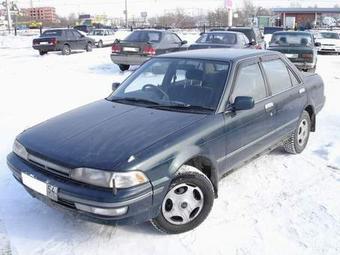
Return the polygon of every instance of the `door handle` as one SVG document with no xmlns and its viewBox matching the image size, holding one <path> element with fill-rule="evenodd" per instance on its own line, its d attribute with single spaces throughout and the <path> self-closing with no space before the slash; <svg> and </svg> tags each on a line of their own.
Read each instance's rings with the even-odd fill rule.
<svg viewBox="0 0 340 255">
<path fill-rule="evenodd" d="M 298 93 L 300 94 L 300 95 L 305 93 L 306 91 L 306 89 L 304 88 L 300 88 Z"/>
<path fill-rule="evenodd" d="M 271 102 L 265 105 L 265 107 L 266 112 L 267 112 L 271 111 L 274 107 L 274 103 L 272 102 Z"/>
</svg>

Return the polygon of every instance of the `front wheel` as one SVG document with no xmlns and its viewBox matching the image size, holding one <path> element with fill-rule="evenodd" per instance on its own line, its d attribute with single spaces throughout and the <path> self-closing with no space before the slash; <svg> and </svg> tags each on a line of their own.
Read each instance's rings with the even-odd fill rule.
<svg viewBox="0 0 340 255">
<path fill-rule="evenodd" d="M 121 71 L 125 71 L 129 69 L 130 65 L 118 64 L 120 65 L 118 65 Z"/>
<path fill-rule="evenodd" d="M 308 112 L 304 111 L 298 123 L 298 125 L 296 129 L 284 143 L 284 148 L 286 152 L 293 154 L 298 154 L 302 152 L 305 148 L 308 142 L 311 128 L 311 121 Z"/>
<path fill-rule="evenodd" d="M 103 41 L 99 41 L 98 44 L 98 48 L 102 48 L 104 45 L 103 46 Z"/>
<path fill-rule="evenodd" d="M 159 215 L 151 221 L 155 228 L 162 232 L 170 234 L 177 234 L 192 230 L 202 223 L 206 219 L 212 208 L 215 196 L 213 186 L 210 180 L 201 172 L 197 169 L 191 166 L 183 166 L 186 171 L 180 173 L 174 178 L 162 203 Z"/>
</svg>

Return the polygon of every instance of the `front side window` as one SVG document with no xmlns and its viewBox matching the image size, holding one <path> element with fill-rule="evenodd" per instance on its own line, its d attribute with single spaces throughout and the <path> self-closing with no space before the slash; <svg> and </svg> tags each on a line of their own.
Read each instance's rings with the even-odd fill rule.
<svg viewBox="0 0 340 255">
<path fill-rule="evenodd" d="M 200 108 L 212 111 L 216 110 L 218 104 L 223 92 L 226 82 L 229 69 L 229 63 L 217 61 L 188 59 L 162 58 L 154 58 L 144 65 L 133 74 L 120 86 L 118 90 L 109 97 L 108 100 L 117 101 L 130 104 L 137 104 L 143 106 L 143 102 L 149 107 L 165 107 L 173 110 L 177 107 Z"/>
<path fill-rule="evenodd" d="M 252 97 L 256 101 L 266 98 L 266 90 L 264 81 L 263 76 L 260 69 L 258 64 L 251 64 L 253 65 L 244 66 L 240 68 L 239 72 L 238 72 L 231 99 L 231 103 L 233 103 L 236 97 L 241 96 L 245 96 Z"/>
<path fill-rule="evenodd" d="M 285 64 L 279 59 L 275 59 L 277 60 L 267 61 L 262 63 L 263 65 L 264 70 L 268 79 L 269 84 L 271 88 L 272 94 L 276 94 L 291 88 L 292 85 L 290 81 L 291 79 L 289 75 L 288 70 Z"/>
</svg>

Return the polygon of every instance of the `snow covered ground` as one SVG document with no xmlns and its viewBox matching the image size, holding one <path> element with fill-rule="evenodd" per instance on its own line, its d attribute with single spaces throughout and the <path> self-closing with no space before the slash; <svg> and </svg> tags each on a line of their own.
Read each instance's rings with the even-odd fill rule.
<svg viewBox="0 0 340 255">
<path fill-rule="evenodd" d="M 91 53 L 76 53 L 66 57 L 54 52 L 42 57 L 30 48 L 32 38 L 26 37 L 13 38 L 0 37 L 0 255 L 9 254 L 61 254 L 65 255 L 82 254 L 165 254 L 250 254 L 254 255 L 273 254 L 277 255 L 298 254 L 340 254 L 340 115 L 339 106 L 340 84 L 340 56 L 319 56 L 317 72 L 324 78 L 326 86 L 327 103 L 317 120 L 317 132 L 311 135 L 310 142 L 304 153 L 296 156 L 284 154 L 280 148 L 230 174 L 220 182 L 219 196 L 209 217 L 200 227 L 188 233 L 172 236 L 159 234 L 147 223 L 135 226 L 124 226 L 114 227 L 87 222 L 55 210 L 30 197 L 11 175 L 6 164 L 6 156 L 10 151 L 15 136 L 24 129 L 68 110 L 106 96 L 110 93 L 112 81 L 122 81 L 130 72 L 121 73 L 109 58 L 110 48 L 96 49 Z"/>
</svg>

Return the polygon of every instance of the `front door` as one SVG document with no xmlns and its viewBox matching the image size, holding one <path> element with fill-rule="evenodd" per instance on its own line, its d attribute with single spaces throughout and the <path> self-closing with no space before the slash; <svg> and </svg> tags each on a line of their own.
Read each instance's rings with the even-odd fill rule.
<svg viewBox="0 0 340 255">
<path fill-rule="evenodd" d="M 270 97 L 261 68 L 260 67 L 258 58 L 254 59 L 255 60 L 244 62 L 239 65 L 233 87 L 229 98 L 229 102 L 231 105 L 237 96 L 249 96 L 253 98 L 255 102 L 255 105 L 253 109 L 241 111 L 231 112 L 225 114 L 226 150 L 226 155 L 224 159 L 228 170 L 238 167 L 241 163 L 249 159 L 265 149 L 270 142 L 273 126 L 272 120 L 273 116 L 273 104 Z"/>
</svg>

